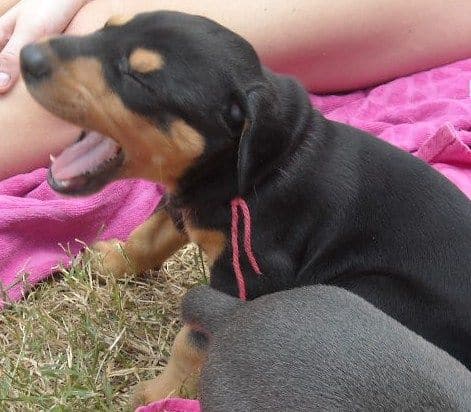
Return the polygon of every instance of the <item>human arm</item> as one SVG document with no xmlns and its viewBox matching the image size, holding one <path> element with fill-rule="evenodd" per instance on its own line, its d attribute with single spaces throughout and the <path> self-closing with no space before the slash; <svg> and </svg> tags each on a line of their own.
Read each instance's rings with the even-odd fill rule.
<svg viewBox="0 0 471 412">
<path fill-rule="evenodd" d="M 245 37 L 254 45 L 264 64 L 275 70 L 297 76 L 308 89 L 317 92 L 330 92 L 350 90 L 385 82 L 394 78 L 471 56 L 471 25 L 468 20 L 471 15 L 471 2 L 467 0 L 337 0 L 333 3 L 322 0 L 294 0 L 290 2 L 283 0 L 242 0 L 222 3 L 218 0 L 97 0 L 81 10 L 93 9 L 100 13 L 134 14 L 145 11 L 168 9 L 203 15 L 219 22 Z"/>
<path fill-rule="evenodd" d="M 89 0 L 43 0 L 39 2 L 35 0 L 4 0 L 0 5 L 0 93 L 7 93 L 15 83 L 19 75 L 19 52 L 24 45 L 45 36 L 60 33 L 66 28 L 75 15 Z"/>
</svg>

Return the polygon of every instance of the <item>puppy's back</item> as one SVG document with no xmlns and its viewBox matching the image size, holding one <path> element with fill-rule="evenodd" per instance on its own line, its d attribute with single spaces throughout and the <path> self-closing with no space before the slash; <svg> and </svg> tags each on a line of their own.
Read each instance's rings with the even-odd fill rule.
<svg viewBox="0 0 471 412">
<path fill-rule="evenodd" d="M 200 313 L 202 308 L 213 314 L 207 317 L 213 319 L 207 329 L 211 335 L 208 361 L 203 370 L 201 384 L 202 403 L 205 411 L 249 411 L 280 410 L 311 411 L 316 409 L 379 410 L 471 410 L 471 373 L 455 359 L 409 330 L 359 297 L 338 287 L 312 286 L 267 295 L 245 304 L 223 295 L 219 300 L 217 291 L 202 288 L 192 291 L 184 306 L 189 310 L 192 305 L 199 308 L 199 321 L 204 327 L 205 315 Z M 216 309 L 211 307 L 211 302 L 218 302 Z M 214 321 L 217 312 L 221 315 L 218 321 Z"/>
</svg>

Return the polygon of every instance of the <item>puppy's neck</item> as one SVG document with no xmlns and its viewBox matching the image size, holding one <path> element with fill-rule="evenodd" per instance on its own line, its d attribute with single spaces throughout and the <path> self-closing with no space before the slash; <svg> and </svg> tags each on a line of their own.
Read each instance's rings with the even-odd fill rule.
<svg viewBox="0 0 471 412">
<path fill-rule="evenodd" d="M 229 204 L 231 199 L 237 196 L 237 157 L 233 150 L 228 150 L 222 153 L 218 153 L 217 156 L 203 158 L 196 166 L 189 170 L 187 174 L 181 179 L 175 192 L 171 195 L 172 199 L 172 203 L 175 207 L 193 210 L 215 208 Z"/>
</svg>

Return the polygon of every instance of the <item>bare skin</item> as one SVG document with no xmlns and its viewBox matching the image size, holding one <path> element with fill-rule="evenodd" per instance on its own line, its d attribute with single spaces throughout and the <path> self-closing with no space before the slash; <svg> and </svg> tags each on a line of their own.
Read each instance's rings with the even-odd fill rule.
<svg viewBox="0 0 471 412">
<path fill-rule="evenodd" d="M 263 62 L 274 70 L 297 76 L 309 90 L 320 93 L 354 89 L 380 83 L 396 77 L 471 56 L 471 26 L 469 22 L 471 3 L 467 0 L 421 0 L 413 1 L 399 0 L 395 2 L 371 0 L 354 1 L 348 0 L 326 3 L 322 0 L 299 0 L 291 3 L 280 0 L 266 0 L 255 2 L 249 0 L 227 3 L 222 8 L 217 0 L 204 0 L 197 2 L 190 0 L 95 0 L 85 5 L 75 16 L 66 30 L 67 33 L 86 33 L 101 27 L 112 14 L 129 14 L 158 9 L 170 9 L 205 15 L 218 21 L 247 38 L 255 47 Z M 20 80 L 0 101 L 0 113 L 2 136 L 0 140 L 0 179 L 48 165 L 49 153 L 55 154 L 68 145 L 77 136 L 78 130 L 51 116 L 34 103 Z M 7 9 L 15 0 L 0 2 L 0 11 Z M 258 20 L 255 25 L 253 15 Z"/>
<path fill-rule="evenodd" d="M 338 0 L 332 3 L 321 0 L 301 0 L 290 2 L 282 0 L 271 0 L 227 2 L 222 8 L 217 0 L 196 1 L 190 0 L 137 0 L 131 1 L 114 0 L 114 3 L 121 3 L 125 13 L 132 13 L 159 8 L 177 10 L 204 15 L 217 21 L 245 37 L 252 43 L 266 65 L 276 71 L 289 73 L 298 77 L 308 89 L 317 92 L 327 92 L 351 90 L 383 82 L 393 78 L 471 56 L 471 26 L 469 22 L 471 3 L 466 0 L 400 0 L 392 2 L 388 0 Z"/>
<path fill-rule="evenodd" d="M 19 77 L 18 57 L 21 49 L 25 44 L 36 40 L 41 37 L 62 33 L 75 15 L 89 0 L 62 0 L 58 2 L 54 0 L 42 0 L 39 8 L 36 0 L 5 0 L 0 5 L 0 93 L 7 93 Z"/>
<path fill-rule="evenodd" d="M 4 0 L 0 5 L 0 14 L 2 15 L 18 3 L 18 0 Z"/>
</svg>

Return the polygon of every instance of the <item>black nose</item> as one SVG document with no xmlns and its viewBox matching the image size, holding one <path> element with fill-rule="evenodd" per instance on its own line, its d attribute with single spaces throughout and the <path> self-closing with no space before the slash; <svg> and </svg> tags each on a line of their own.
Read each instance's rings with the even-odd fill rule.
<svg viewBox="0 0 471 412">
<path fill-rule="evenodd" d="M 31 80 L 35 79 L 37 80 L 42 79 L 48 76 L 51 72 L 51 65 L 48 57 L 43 47 L 37 45 L 31 44 L 33 45 L 28 45 L 23 48 L 20 53 L 20 62 L 22 73 L 26 80 Z"/>
</svg>

